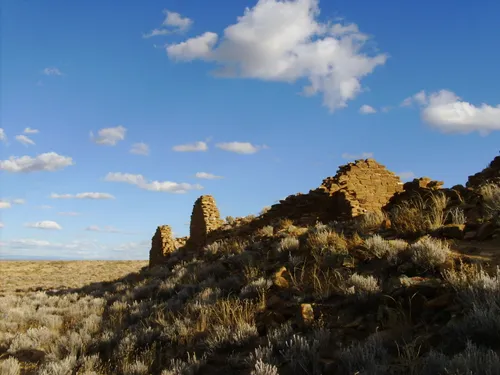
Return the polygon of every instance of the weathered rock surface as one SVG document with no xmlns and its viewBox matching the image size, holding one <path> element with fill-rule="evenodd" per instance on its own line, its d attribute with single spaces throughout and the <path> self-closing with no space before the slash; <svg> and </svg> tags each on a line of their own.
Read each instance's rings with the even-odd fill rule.
<svg viewBox="0 0 500 375">
<path fill-rule="evenodd" d="M 149 266 L 151 267 L 162 264 L 164 263 L 168 256 L 170 254 L 178 248 L 176 243 L 172 236 L 172 232 L 170 226 L 166 225 L 161 225 L 163 226 L 158 226 L 156 231 L 152 239 L 151 247 L 149 257 Z"/>
<path fill-rule="evenodd" d="M 470 188 L 478 188 L 483 185 L 489 183 L 495 183 L 500 185 L 500 156 L 497 156 L 486 168 L 479 172 L 469 177 L 466 186 Z"/>
<path fill-rule="evenodd" d="M 201 248 L 207 243 L 208 235 L 219 228 L 223 224 L 223 220 L 221 220 L 219 211 L 214 198 L 210 195 L 203 195 L 195 201 L 191 217 L 190 228 L 190 235 L 188 243 L 195 248 Z"/>
</svg>

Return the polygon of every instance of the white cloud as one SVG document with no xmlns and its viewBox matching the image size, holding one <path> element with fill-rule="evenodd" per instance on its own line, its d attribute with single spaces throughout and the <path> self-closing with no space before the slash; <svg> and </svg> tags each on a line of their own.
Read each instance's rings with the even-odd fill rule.
<svg viewBox="0 0 500 375">
<path fill-rule="evenodd" d="M 207 151 L 208 149 L 207 143 L 202 141 L 200 141 L 190 144 L 186 144 L 173 146 L 172 150 L 179 152 L 196 152 Z"/>
<path fill-rule="evenodd" d="M 100 227 L 96 225 L 92 225 L 85 228 L 86 231 L 90 231 L 108 233 L 116 233 L 125 234 L 127 233 L 123 231 L 118 229 L 111 226 L 108 226 Z"/>
<path fill-rule="evenodd" d="M 3 200 L 0 200 L 0 209 L 11 208 L 11 203 L 7 201 Z"/>
<path fill-rule="evenodd" d="M 355 24 L 342 24 L 320 23 L 317 19 L 319 13 L 318 0 L 292 0 L 288 1 L 268 0 L 259 0 L 253 8 L 246 8 L 243 16 L 239 17 L 237 23 L 226 27 L 218 45 L 218 34 L 211 32 L 207 32 L 178 44 L 171 44 L 166 47 L 168 56 L 173 60 L 186 61 L 198 59 L 217 64 L 220 68 L 214 73 L 218 76 L 249 78 L 292 83 L 305 78 L 310 82 L 304 89 L 306 95 L 323 94 L 323 104 L 332 111 L 344 107 L 362 91 L 361 79 L 372 73 L 377 66 L 386 64 L 387 54 L 377 54 L 370 56 L 365 49 L 368 36 L 360 32 Z"/>
<path fill-rule="evenodd" d="M 37 129 L 31 129 L 30 127 L 26 127 L 23 132 L 25 134 L 35 134 L 39 133 L 39 130 Z"/>
<path fill-rule="evenodd" d="M 121 173 L 119 172 L 111 173 L 111 172 L 106 175 L 105 180 L 113 182 L 121 182 L 130 184 L 146 190 L 153 191 L 176 193 L 185 193 L 190 190 L 200 190 L 204 188 L 198 184 L 180 183 L 173 182 L 167 181 L 147 181 L 142 175 L 138 174 Z"/>
<path fill-rule="evenodd" d="M 401 179 L 406 181 L 407 180 L 412 180 L 416 177 L 414 173 L 410 171 L 404 171 L 406 172 L 402 172 L 398 173 L 398 175 Z"/>
<path fill-rule="evenodd" d="M 360 107 L 359 112 L 362 114 L 373 114 L 377 112 L 377 110 L 371 106 L 365 104 Z"/>
<path fill-rule="evenodd" d="M 54 152 L 39 154 L 35 157 L 25 156 L 20 157 L 12 156 L 7 160 L 0 160 L 0 170 L 15 173 L 24 173 L 42 171 L 56 171 L 64 168 L 68 166 L 75 165 L 71 157 L 61 156 Z"/>
<path fill-rule="evenodd" d="M 65 216 L 78 216 L 81 214 L 77 212 L 58 212 L 58 215 Z"/>
<path fill-rule="evenodd" d="M 50 76 L 51 75 L 58 76 L 62 76 L 63 74 L 58 68 L 52 67 L 48 67 L 43 70 L 43 74 Z"/>
<path fill-rule="evenodd" d="M 114 199 L 116 198 L 112 195 L 107 193 L 93 192 L 83 192 L 85 193 L 71 194 L 60 194 L 52 193 L 49 198 L 56 199 L 91 199 L 95 200 L 110 199 Z"/>
<path fill-rule="evenodd" d="M 17 141 L 26 146 L 29 145 L 35 145 L 35 142 L 25 135 L 16 135 L 15 138 Z"/>
<path fill-rule="evenodd" d="M 340 156 L 344 159 L 355 159 L 353 160 L 364 159 L 373 158 L 373 155 L 375 155 L 371 152 L 364 152 L 360 154 L 356 154 L 344 153 Z"/>
<path fill-rule="evenodd" d="M 137 143 L 133 144 L 130 150 L 130 153 L 140 155 L 149 155 L 150 150 L 148 145 L 145 143 L 140 142 L 142 143 Z"/>
<path fill-rule="evenodd" d="M 161 26 L 163 27 L 154 29 L 149 33 L 143 35 L 144 38 L 148 38 L 163 35 L 167 35 L 173 32 L 183 32 L 188 30 L 192 26 L 193 22 L 190 18 L 184 17 L 178 13 L 170 11 L 165 9 L 163 12 L 166 16 Z M 170 27 L 170 29 L 167 28 Z"/>
<path fill-rule="evenodd" d="M 255 153 L 261 149 L 263 148 L 267 148 L 266 146 L 262 146 L 252 145 L 251 143 L 247 142 L 228 142 L 226 143 L 220 143 L 216 144 L 216 147 L 225 151 L 237 153 L 242 154 L 251 154 Z"/>
<path fill-rule="evenodd" d="M 417 93 L 412 96 L 405 99 L 400 105 L 402 107 L 408 107 L 415 103 L 422 105 L 428 104 L 427 103 L 427 96 L 424 90 L 421 90 L 421 91 Z"/>
<path fill-rule="evenodd" d="M 384 106 L 386 107 L 382 107 L 381 111 L 385 113 L 387 113 L 393 108 L 390 106 Z"/>
<path fill-rule="evenodd" d="M 49 205 L 41 205 L 36 208 L 43 209 L 52 209 L 53 207 Z"/>
<path fill-rule="evenodd" d="M 4 225 L 1 221 L 0 224 L 0 228 L 4 228 Z"/>
<path fill-rule="evenodd" d="M 53 221 L 45 220 L 47 221 L 41 221 L 33 223 L 28 223 L 24 225 L 27 227 L 48 230 L 61 230 L 62 228 L 57 222 Z"/>
<path fill-rule="evenodd" d="M 20 205 L 23 204 L 27 203 L 26 202 L 25 200 L 21 198 L 16 198 L 18 199 L 14 199 L 13 198 L 12 203 Z"/>
<path fill-rule="evenodd" d="M 93 132 L 90 132 L 90 136 L 91 140 L 97 144 L 113 146 L 117 144 L 120 141 L 124 141 L 126 133 L 126 128 L 120 125 L 115 127 L 99 129 L 97 137 L 96 135 L 95 138 Z"/>
<path fill-rule="evenodd" d="M 205 179 L 219 179 L 223 178 L 222 176 L 218 176 L 210 173 L 204 172 L 197 172 L 195 175 L 196 178 Z"/>
<path fill-rule="evenodd" d="M 0 128 L 0 141 L 5 142 L 7 141 L 7 137 L 3 128 Z"/>
</svg>

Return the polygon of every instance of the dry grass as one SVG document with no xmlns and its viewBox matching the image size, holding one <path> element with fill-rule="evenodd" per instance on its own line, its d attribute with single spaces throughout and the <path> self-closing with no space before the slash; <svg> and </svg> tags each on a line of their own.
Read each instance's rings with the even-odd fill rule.
<svg viewBox="0 0 500 375">
<path fill-rule="evenodd" d="M 130 273 L 137 272 L 148 264 L 148 261 L 139 260 L 137 261 L 0 261 L 0 292 L 11 292 L 17 290 L 21 291 L 43 289 L 51 289 L 78 288 L 90 283 L 103 282 L 114 280 L 124 276 Z"/>
</svg>

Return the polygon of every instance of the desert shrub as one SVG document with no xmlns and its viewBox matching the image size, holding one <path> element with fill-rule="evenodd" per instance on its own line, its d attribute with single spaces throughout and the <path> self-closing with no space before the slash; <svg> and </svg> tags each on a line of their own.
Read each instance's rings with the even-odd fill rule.
<svg viewBox="0 0 500 375">
<path fill-rule="evenodd" d="M 408 247 L 408 243 L 403 240 L 386 240 L 379 235 L 375 235 L 365 239 L 365 245 L 369 253 L 378 258 L 386 258 L 392 263 L 397 263 L 398 256 L 401 252 L 405 251 Z"/>
<path fill-rule="evenodd" d="M 478 347 L 471 342 L 467 342 L 466 349 L 461 353 L 457 354 L 452 357 L 448 357 L 439 352 L 432 350 L 422 359 L 420 364 L 421 370 L 418 374 L 425 375 L 459 375 L 463 374 L 472 375 L 496 375 L 500 374 L 500 358 L 494 351 Z"/>
<path fill-rule="evenodd" d="M 457 224 L 462 225 L 466 223 L 466 219 L 464 210 L 460 207 L 453 207 L 455 208 L 451 208 L 447 213 L 448 218 L 449 216 L 449 221 L 453 224 Z"/>
<path fill-rule="evenodd" d="M 340 354 L 340 360 L 342 365 L 340 373 L 342 374 L 349 375 L 355 374 L 378 375 L 387 374 L 389 359 L 389 355 L 380 336 L 377 333 L 367 338 L 365 341 L 357 343 L 343 350 Z"/>
<path fill-rule="evenodd" d="M 447 242 L 427 236 L 421 238 L 416 242 L 410 245 L 409 250 L 411 253 L 412 262 L 416 265 L 424 269 L 431 269 L 446 262 L 450 254 L 450 248 Z"/>
<path fill-rule="evenodd" d="M 188 357 L 186 361 L 179 359 L 171 359 L 170 365 L 168 369 L 164 369 L 161 373 L 161 375 L 174 375 L 185 374 L 194 375 L 199 373 L 200 369 L 206 362 L 206 357 L 205 355 L 200 359 L 197 358 L 195 353 L 192 354 L 188 353 Z"/>
<path fill-rule="evenodd" d="M 266 363 L 259 359 L 255 364 L 253 369 L 250 374 L 251 375 L 280 375 L 276 366 L 272 364 Z"/>
<path fill-rule="evenodd" d="M 500 222 L 500 186 L 494 183 L 490 183 L 482 186 L 479 191 L 483 198 L 483 205 L 487 219 L 491 219 L 493 218 Z"/>
<path fill-rule="evenodd" d="M 370 275 L 366 276 L 355 273 L 347 280 L 345 290 L 347 294 L 352 294 L 356 295 L 359 299 L 365 299 L 371 296 L 375 295 L 381 291 L 381 286 L 380 288 L 379 282 L 376 278 Z"/>
<path fill-rule="evenodd" d="M 342 235 L 331 229 L 327 226 L 322 224 L 314 227 L 309 231 L 306 242 L 308 247 L 314 251 L 321 253 L 347 253 L 347 242 L 346 238 Z"/>
<path fill-rule="evenodd" d="M 274 227 L 270 225 L 268 225 L 258 229 L 257 233 L 258 235 L 264 237 L 273 237 L 274 233 Z"/>
<path fill-rule="evenodd" d="M 284 252 L 293 251 L 291 252 L 298 250 L 300 245 L 299 239 L 298 239 L 294 237 L 284 237 L 286 238 L 282 238 L 278 244 L 277 248 L 279 252 Z"/>
<path fill-rule="evenodd" d="M 291 367 L 295 373 L 299 373 L 319 375 L 321 373 L 319 367 L 319 340 L 309 340 L 305 337 L 300 335 L 294 334 L 289 340 L 285 342 L 285 347 L 280 352 L 285 360 Z"/>
<path fill-rule="evenodd" d="M 416 234 L 424 234 L 441 227 L 445 224 L 447 213 L 446 209 L 449 201 L 443 192 L 433 192 L 425 198 L 418 194 L 408 200 L 406 200 L 392 208 L 389 214 L 391 222 L 391 227 L 399 233 L 403 235 Z"/>
<path fill-rule="evenodd" d="M 10 357 L 0 362 L 0 374 L 5 375 L 20 375 L 21 373 L 21 366 L 18 360 L 14 357 Z"/>
<path fill-rule="evenodd" d="M 271 206 L 267 206 L 265 207 L 259 212 L 259 216 L 261 216 L 267 213 L 271 208 Z"/>
<path fill-rule="evenodd" d="M 375 211 L 370 211 L 360 216 L 356 221 L 356 228 L 360 233 L 365 233 L 379 229 L 386 218 L 386 214 L 381 211 L 377 210 Z"/>
</svg>

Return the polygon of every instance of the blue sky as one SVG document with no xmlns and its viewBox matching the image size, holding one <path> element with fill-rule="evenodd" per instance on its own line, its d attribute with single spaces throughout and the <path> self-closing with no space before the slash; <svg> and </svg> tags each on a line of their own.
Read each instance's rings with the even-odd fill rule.
<svg viewBox="0 0 500 375">
<path fill-rule="evenodd" d="M 157 225 L 170 224 L 178 236 L 186 235 L 192 206 L 199 194 L 213 194 L 223 217 L 254 214 L 283 197 L 317 187 L 324 177 L 335 175 L 338 166 L 369 154 L 405 179 L 424 176 L 445 181 L 446 187 L 466 182 L 467 176 L 484 168 L 498 153 L 500 122 L 500 49 L 499 2 L 489 1 L 419 2 L 325 0 L 255 1 L 129 1 L 2 1 L 2 31 L 0 165 L 0 257 L 22 257 L 147 259 L 151 237 Z"/>
</svg>

